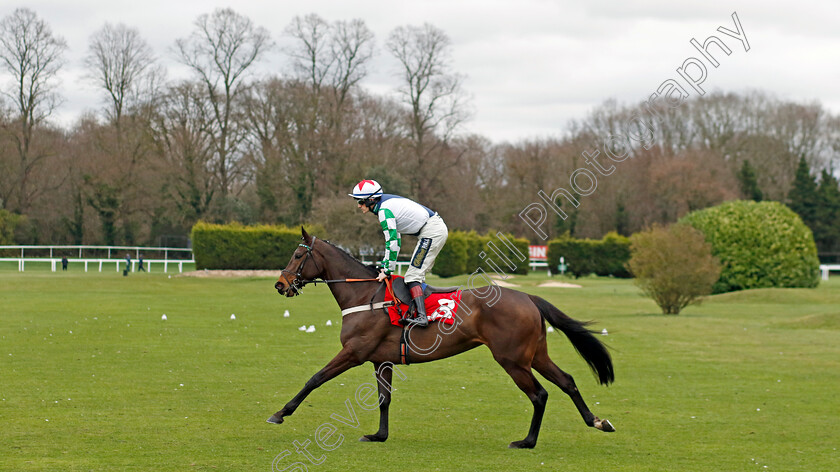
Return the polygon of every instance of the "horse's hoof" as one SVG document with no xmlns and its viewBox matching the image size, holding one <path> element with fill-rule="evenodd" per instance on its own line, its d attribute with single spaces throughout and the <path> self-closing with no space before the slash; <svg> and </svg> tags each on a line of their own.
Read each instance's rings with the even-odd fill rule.
<svg viewBox="0 0 840 472">
<path fill-rule="evenodd" d="M 605 420 L 598 420 L 596 421 L 594 426 L 598 429 L 605 432 L 615 432 L 616 430 L 613 426 L 609 421 L 610 420 L 603 419 Z"/>
<path fill-rule="evenodd" d="M 267 423 L 276 424 L 282 424 L 283 422 L 283 418 L 279 417 L 277 417 L 273 415 L 273 416 L 266 420 Z"/>
<path fill-rule="evenodd" d="M 383 442 L 388 438 L 386 437 L 382 437 L 374 434 L 372 435 L 366 435 L 362 436 L 359 440 L 361 442 Z"/>
<path fill-rule="evenodd" d="M 528 442 L 524 440 L 520 440 L 522 441 L 515 441 L 510 443 L 508 447 L 512 449 L 519 449 L 523 448 L 530 449 L 535 447 L 535 443 Z"/>
</svg>

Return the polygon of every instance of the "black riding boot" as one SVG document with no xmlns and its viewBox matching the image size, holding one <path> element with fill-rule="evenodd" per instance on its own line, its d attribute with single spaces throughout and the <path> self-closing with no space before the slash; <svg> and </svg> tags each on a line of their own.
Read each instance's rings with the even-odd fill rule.
<svg viewBox="0 0 840 472">
<path fill-rule="evenodd" d="M 428 326 L 428 320 L 425 307 L 425 297 L 421 285 L 416 282 L 412 282 L 410 287 L 410 291 L 416 310 L 416 317 L 407 319 L 406 322 L 410 324 L 414 324 L 423 327 Z"/>
</svg>

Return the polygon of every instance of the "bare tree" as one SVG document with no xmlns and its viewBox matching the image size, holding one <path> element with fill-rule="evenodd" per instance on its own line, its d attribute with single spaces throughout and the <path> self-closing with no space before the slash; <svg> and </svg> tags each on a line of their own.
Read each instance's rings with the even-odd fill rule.
<svg viewBox="0 0 840 472">
<path fill-rule="evenodd" d="M 30 178 L 36 168 L 54 154 L 50 148 L 38 149 L 33 142 L 36 130 L 51 114 L 60 100 L 54 89 L 56 76 L 62 64 L 62 54 L 67 48 L 65 41 L 52 33 L 49 25 L 28 8 L 18 8 L 0 22 L 0 68 L 12 77 L 12 82 L 2 93 L 12 101 L 16 116 L 8 123 L 4 123 L 3 129 L 10 134 L 15 144 L 18 162 L 15 186 L 16 201 L 14 209 L 23 214 L 27 212 L 32 201 L 41 191 L 36 187 L 30 188 Z"/>
<path fill-rule="evenodd" d="M 122 24 L 115 25 L 107 24 L 91 36 L 85 64 L 88 68 L 88 76 L 101 90 L 107 99 L 104 114 L 107 120 L 105 125 L 97 128 L 92 137 L 95 148 L 93 155 L 98 155 L 112 170 L 111 175 L 105 179 L 100 166 L 84 180 L 89 193 L 96 195 L 103 194 L 99 191 L 107 186 L 112 189 L 105 194 L 108 198 L 90 200 L 109 204 L 107 214 L 101 211 L 102 204 L 90 203 L 99 213 L 111 220 L 108 224 L 116 228 L 116 223 L 121 221 L 126 243 L 133 243 L 136 233 L 131 215 L 145 211 L 148 206 L 145 196 L 149 193 L 142 191 L 142 178 L 148 175 L 152 146 L 149 130 L 151 117 L 149 105 L 156 99 L 158 85 L 164 74 L 162 68 L 156 66 L 153 51 L 137 30 Z"/>
<path fill-rule="evenodd" d="M 386 47 L 401 65 L 399 74 L 402 84 L 399 89 L 402 102 L 409 106 L 407 127 L 413 149 L 416 177 L 412 183 L 413 193 L 420 198 L 427 197 L 424 190 L 427 184 L 436 179 L 436 175 L 446 168 L 457 164 L 457 159 L 453 162 L 433 162 L 436 153 L 446 145 L 457 129 L 467 118 L 466 95 L 462 89 L 462 76 L 451 71 L 451 40 L 443 31 L 429 24 L 425 24 L 421 27 L 411 26 L 398 27 L 390 34 Z"/>
<path fill-rule="evenodd" d="M 328 86 L 334 100 L 335 108 L 340 111 L 352 88 L 367 75 L 366 65 L 373 55 L 373 34 L 362 20 L 337 21 L 331 24 L 316 14 L 311 14 L 304 17 L 295 17 L 286 29 L 286 33 L 295 40 L 293 46 L 287 50 L 292 59 L 294 68 L 297 72 L 299 79 L 312 85 L 316 92 L 320 93 L 323 86 Z"/>
<path fill-rule="evenodd" d="M 225 199 L 243 172 L 241 153 L 237 152 L 245 134 L 237 119 L 236 102 L 245 87 L 244 81 L 249 71 L 272 44 L 268 31 L 255 25 L 251 20 L 228 8 L 216 10 L 211 14 L 200 15 L 195 22 L 195 31 L 188 37 L 176 41 L 178 59 L 193 71 L 206 89 L 208 99 L 212 112 L 211 142 L 215 161 L 213 165 L 219 187 L 220 196 Z"/>
<path fill-rule="evenodd" d="M 302 221 L 311 206 L 315 175 L 317 168 L 308 151 L 311 146 L 309 142 L 314 133 L 309 128 L 311 112 L 307 110 L 306 104 L 312 102 L 308 98 L 308 88 L 297 82 L 285 82 L 277 77 L 257 83 L 250 88 L 244 102 L 248 126 L 248 139 L 249 156 L 252 162 L 260 205 L 259 215 L 267 221 L 295 224 Z"/>
<path fill-rule="evenodd" d="M 163 157 L 158 175 L 165 175 L 163 182 L 164 191 L 171 199 L 181 223 L 187 228 L 207 215 L 218 187 L 211 165 L 213 152 L 213 145 L 210 136 L 210 131 L 213 125 L 213 111 L 206 97 L 203 83 L 184 82 L 170 87 L 163 98 L 159 113 L 153 123 L 154 133 L 159 155 Z"/>
<path fill-rule="evenodd" d="M 332 84 L 336 99 L 337 107 L 341 107 L 353 87 L 367 75 L 367 64 L 374 54 L 374 36 L 361 19 L 355 19 L 350 21 L 336 21 L 332 27 L 332 39 L 331 44 L 332 54 L 336 59 Z"/>
<path fill-rule="evenodd" d="M 154 83 L 153 76 L 161 74 L 160 69 L 155 68 L 155 57 L 151 48 L 135 28 L 131 28 L 123 24 L 113 25 L 107 24 L 90 38 L 89 53 L 84 60 L 91 77 L 107 95 L 109 103 L 107 115 L 118 126 L 125 107 L 132 105 L 131 101 L 149 97 L 149 90 L 143 90 L 144 86 Z"/>
<path fill-rule="evenodd" d="M 292 21 L 285 29 L 285 34 L 295 39 L 294 44 L 286 51 L 291 57 L 296 75 L 302 80 L 311 84 L 317 92 L 331 72 L 336 59 L 330 52 L 330 27 L 327 21 L 318 15 L 313 13 L 303 17 L 297 16 Z"/>
</svg>

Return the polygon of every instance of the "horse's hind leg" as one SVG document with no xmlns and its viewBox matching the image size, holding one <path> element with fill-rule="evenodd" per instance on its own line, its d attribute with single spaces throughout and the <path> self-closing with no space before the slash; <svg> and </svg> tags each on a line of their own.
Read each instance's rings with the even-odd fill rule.
<svg viewBox="0 0 840 472">
<path fill-rule="evenodd" d="M 377 380 L 379 397 L 380 419 L 379 429 L 375 434 L 365 435 L 359 440 L 363 442 L 384 442 L 388 437 L 389 431 L 388 424 L 389 408 L 391 400 L 393 369 L 394 367 L 392 363 L 374 363 L 375 375 Z"/>
<path fill-rule="evenodd" d="M 570 397 L 582 416 L 587 425 L 606 432 L 613 432 L 616 430 L 607 419 L 602 420 L 595 416 L 589 409 L 585 403 L 571 375 L 561 370 L 549 357 L 545 349 L 538 350 L 533 361 L 532 366 L 544 377 L 556 385 Z"/>
<path fill-rule="evenodd" d="M 548 396 L 547 392 L 539 383 L 532 373 L 530 368 L 508 361 L 496 359 L 511 377 L 519 388 L 526 394 L 531 401 L 534 407 L 534 411 L 531 423 L 527 437 L 523 440 L 510 443 L 509 448 L 533 448 L 536 444 Z"/>
</svg>

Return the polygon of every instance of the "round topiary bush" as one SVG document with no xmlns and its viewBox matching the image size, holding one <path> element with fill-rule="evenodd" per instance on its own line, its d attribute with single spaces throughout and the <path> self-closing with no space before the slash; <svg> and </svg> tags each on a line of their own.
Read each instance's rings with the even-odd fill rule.
<svg viewBox="0 0 840 472">
<path fill-rule="evenodd" d="M 680 220 L 701 231 L 712 247 L 712 254 L 720 260 L 722 271 L 720 278 L 713 288 L 714 294 L 745 289 L 775 287 L 816 287 L 819 282 L 819 264 L 813 234 L 796 213 L 783 204 L 776 202 L 730 201 L 718 206 L 692 212 Z"/>
</svg>

